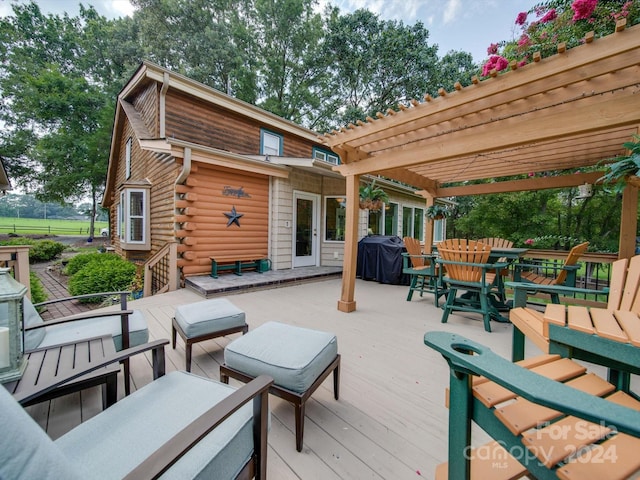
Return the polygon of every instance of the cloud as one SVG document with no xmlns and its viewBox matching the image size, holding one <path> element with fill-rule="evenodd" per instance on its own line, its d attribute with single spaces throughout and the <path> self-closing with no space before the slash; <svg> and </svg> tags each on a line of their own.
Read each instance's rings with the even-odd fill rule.
<svg viewBox="0 0 640 480">
<path fill-rule="evenodd" d="M 462 6 L 460 0 L 448 0 L 445 7 L 443 14 L 443 23 L 448 24 L 455 20 Z"/>
</svg>

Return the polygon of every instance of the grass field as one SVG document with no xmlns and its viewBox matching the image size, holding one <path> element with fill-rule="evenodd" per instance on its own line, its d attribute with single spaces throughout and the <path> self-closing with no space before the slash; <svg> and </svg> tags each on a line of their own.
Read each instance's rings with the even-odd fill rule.
<svg viewBox="0 0 640 480">
<path fill-rule="evenodd" d="M 89 235 L 90 222 L 86 220 L 35 219 L 29 218 L 22 218 L 0 217 L 0 234 L 6 234 L 13 233 L 19 235 L 30 235 L 37 234 L 56 235 L 79 236 Z M 101 229 L 109 227 L 107 222 L 95 222 L 94 227 L 94 236 L 100 236 Z"/>
</svg>

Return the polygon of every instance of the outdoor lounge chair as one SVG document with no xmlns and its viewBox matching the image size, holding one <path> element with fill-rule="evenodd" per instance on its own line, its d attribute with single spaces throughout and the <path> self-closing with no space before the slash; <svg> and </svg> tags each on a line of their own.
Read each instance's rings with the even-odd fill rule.
<svg viewBox="0 0 640 480">
<path fill-rule="evenodd" d="M 440 296 L 446 293 L 439 285 L 438 271 L 438 267 L 435 261 L 436 254 L 431 254 L 427 255 L 423 254 L 419 240 L 411 237 L 404 237 L 403 241 L 407 252 L 402 254 L 403 258 L 403 269 L 402 273 L 411 277 L 407 301 L 411 301 L 414 292 L 418 292 L 422 298 L 423 293 L 433 293 L 435 297 L 435 306 L 438 307 L 438 301 Z"/>
<path fill-rule="evenodd" d="M 514 281 L 519 281 L 539 285 L 565 285 L 571 287 L 576 287 L 576 274 L 579 267 L 577 264 L 579 258 L 588 250 L 589 242 L 585 242 L 573 247 L 570 251 L 561 267 L 551 266 L 546 262 L 534 264 L 519 263 L 515 264 L 514 277 Z M 553 276 L 544 275 L 544 272 L 550 269 L 557 271 L 557 275 Z M 552 299 L 553 303 L 560 303 L 557 294 L 552 294 Z"/>
<path fill-rule="evenodd" d="M 106 292 L 62 298 L 34 304 L 26 297 L 24 301 L 25 352 L 53 345 L 68 343 L 80 340 L 107 335 L 112 335 L 116 351 L 143 344 L 148 341 L 149 335 L 146 319 L 140 310 L 127 310 L 127 297 L 130 292 L 118 291 L 120 292 Z M 115 297 L 119 297 L 120 305 L 120 310 L 108 312 L 91 312 L 50 320 L 43 320 L 37 309 L 53 304 L 96 297 Z M 129 360 L 125 358 L 123 362 L 124 368 L 125 394 L 130 394 Z"/>
<path fill-rule="evenodd" d="M 164 376 L 164 347 L 169 340 L 161 340 L 122 351 L 82 372 L 48 385 L 44 390 L 51 389 L 86 373 L 151 348 L 154 352 L 154 378 L 159 378 L 53 441 L 4 388 L 0 388 L 0 424 L 5 432 L 0 439 L 0 478 L 12 479 L 51 478 L 80 479 L 123 478 L 132 479 L 166 477 L 183 479 L 194 478 L 232 479 L 237 478 L 266 478 L 266 462 L 268 407 L 268 389 L 272 382 L 270 377 L 262 376 L 239 389 L 184 372 L 173 372 Z"/>
<path fill-rule="evenodd" d="M 640 374 L 640 254 L 629 259 L 620 259 L 613 263 L 608 292 L 553 285 L 537 287 L 540 291 L 557 295 L 562 294 L 582 293 L 591 294 L 596 292 L 609 294 L 606 308 L 599 308 L 574 305 L 547 304 L 543 313 L 526 306 L 526 299 L 529 292 L 527 285 L 515 282 L 506 284 L 514 289 L 514 308 L 510 313 L 510 319 L 514 326 L 513 334 L 512 359 L 516 361 L 524 358 L 525 336 L 537 346 L 541 351 L 579 359 L 609 367 L 609 381 L 616 384 L 618 389 L 629 391 L 630 373 Z"/>
<path fill-rule="evenodd" d="M 495 279 L 500 270 L 507 267 L 507 263 L 488 263 L 492 247 L 476 241 L 461 239 L 450 239 L 438 243 L 438 250 L 440 257 L 437 261 L 447 274 L 442 276 L 441 282 L 448 290 L 447 299 L 443 309 L 442 323 L 446 323 L 451 312 L 458 311 L 482 313 L 483 318 L 485 331 L 491 331 L 490 319 L 506 322 L 494 306 L 492 295 L 500 296 L 499 286 Z M 466 292 L 458 297 L 459 289 Z"/>
<path fill-rule="evenodd" d="M 524 477 L 542 479 L 632 479 L 640 468 L 640 402 L 592 373 L 588 373 L 585 367 L 569 359 L 548 355 L 528 359 L 520 364 L 515 364 L 494 353 L 490 349 L 461 336 L 445 332 L 427 332 L 424 337 L 425 344 L 443 355 L 451 371 L 447 400 L 449 411 L 448 462 L 437 466 L 435 479 L 514 479 Z M 472 443 L 472 423 L 476 424 L 494 440 L 484 445 Z"/>
</svg>

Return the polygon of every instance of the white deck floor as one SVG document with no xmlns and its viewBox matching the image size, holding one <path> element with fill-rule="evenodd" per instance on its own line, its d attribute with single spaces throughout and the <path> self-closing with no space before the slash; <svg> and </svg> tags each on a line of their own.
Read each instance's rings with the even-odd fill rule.
<svg viewBox="0 0 640 480">
<path fill-rule="evenodd" d="M 268 474 L 270 479 L 402 479 L 433 478 L 436 465 L 447 459 L 447 411 L 444 405 L 444 392 L 448 382 L 448 368 L 441 356 L 423 344 L 423 334 L 430 330 L 444 330 L 464 335 L 488 346 L 505 357 L 510 357 L 511 325 L 492 322 L 493 333 L 485 332 L 479 315 L 451 315 L 448 324 L 441 324 L 441 310 L 434 307 L 432 295 L 406 302 L 407 287 L 388 285 L 358 280 L 356 284 L 357 311 L 347 314 L 336 310 L 341 287 L 339 278 L 287 287 L 231 295 L 227 297 L 246 313 L 250 330 L 269 320 L 334 332 L 338 338 L 338 347 L 342 357 L 340 400 L 334 401 L 330 376 L 307 404 L 303 452 L 296 452 L 293 407 L 274 396 L 270 397 L 272 427 L 269 433 Z M 101 411 L 99 389 L 95 388 L 28 408 L 53 439 Z M 171 319 L 176 305 L 204 300 L 191 290 L 181 290 L 131 302 L 130 307 L 142 310 L 148 320 L 151 339 L 170 338 Z M 239 335 L 194 344 L 192 372 L 217 379 L 225 345 Z M 152 380 L 147 357 L 139 357 L 132 362 L 133 383 L 137 389 Z M 177 350 L 166 347 L 167 370 L 184 369 L 184 347 L 179 338 Z M 537 350 L 529 345 L 527 353 L 535 354 Z"/>
</svg>

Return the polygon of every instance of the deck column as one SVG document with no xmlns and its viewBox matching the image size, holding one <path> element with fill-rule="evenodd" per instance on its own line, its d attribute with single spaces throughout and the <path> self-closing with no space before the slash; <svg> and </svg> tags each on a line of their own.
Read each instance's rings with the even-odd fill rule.
<svg viewBox="0 0 640 480">
<path fill-rule="evenodd" d="M 341 297 L 338 303 L 338 310 L 344 312 L 351 312 L 356 310 L 356 304 L 354 297 L 356 271 L 357 253 L 357 242 L 359 214 L 359 175 L 348 175 L 346 178 L 346 199 L 345 238 Z"/>
</svg>

